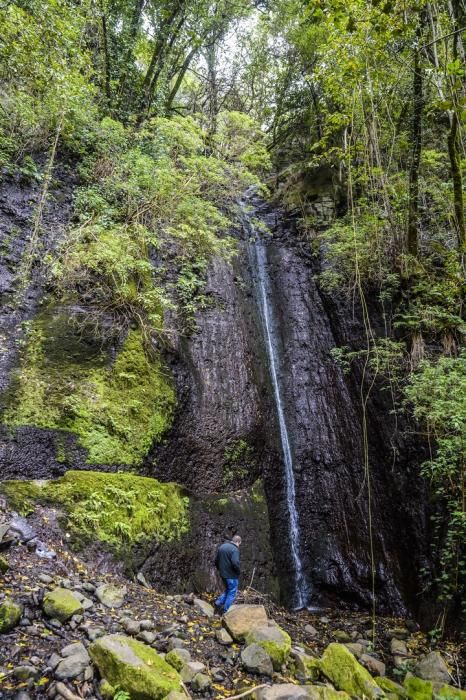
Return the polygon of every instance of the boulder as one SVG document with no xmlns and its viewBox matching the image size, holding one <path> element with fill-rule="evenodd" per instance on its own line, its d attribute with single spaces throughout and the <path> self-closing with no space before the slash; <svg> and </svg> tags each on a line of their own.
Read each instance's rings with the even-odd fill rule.
<svg viewBox="0 0 466 700">
<path fill-rule="evenodd" d="M 273 665 L 272 660 L 263 647 L 256 643 L 252 643 L 245 648 L 241 653 L 241 660 L 246 669 L 252 673 L 256 673 L 265 675 L 272 676 L 273 672 Z"/>
<path fill-rule="evenodd" d="M 445 700 L 466 700 L 466 691 L 450 685 L 445 684 L 436 691 L 436 697 Z"/>
<path fill-rule="evenodd" d="M 216 638 L 219 644 L 226 646 L 231 644 L 233 643 L 233 639 L 226 629 L 222 628 L 216 631 Z"/>
<path fill-rule="evenodd" d="M 296 676 L 301 682 L 313 681 L 317 680 L 320 672 L 320 663 L 319 659 L 311 657 L 310 655 L 300 651 L 292 651 L 292 655 L 295 662 L 296 672 Z"/>
<path fill-rule="evenodd" d="M 342 690 L 352 696 L 366 697 L 372 700 L 384 695 L 383 691 L 376 683 L 367 670 L 361 665 L 358 662 L 351 652 L 343 645 L 336 643 L 331 643 L 325 650 L 320 662 L 320 668 L 323 673 L 333 684 L 338 690 Z"/>
<path fill-rule="evenodd" d="M 318 630 L 313 626 L 309 624 L 307 624 L 306 626 L 305 624 L 304 630 L 306 633 L 307 634 L 312 637 L 317 637 L 318 635 Z"/>
<path fill-rule="evenodd" d="M 291 637 L 273 621 L 268 621 L 266 624 L 254 627 L 245 634 L 245 642 L 249 645 L 254 643 L 258 644 L 267 652 L 271 659 L 275 670 L 280 670 L 281 666 L 286 662 L 289 656 L 291 648 Z"/>
<path fill-rule="evenodd" d="M 349 643 L 345 644 L 346 647 L 355 657 L 359 659 L 365 652 L 365 648 L 362 644 L 355 642 L 351 643 Z"/>
<path fill-rule="evenodd" d="M 86 652 L 86 656 L 80 655 L 69 656 L 61 660 L 55 669 L 54 674 L 56 679 L 61 680 L 69 680 L 76 679 L 86 668 L 90 662 L 89 657 Z"/>
<path fill-rule="evenodd" d="M 201 673 L 205 670 L 205 665 L 200 662 L 194 662 L 190 661 L 190 662 L 185 663 L 181 670 L 181 679 L 186 683 L 191 683 L 196 674 Z"/>
<path fill-rule="evenodd" d="M 126 618 L 120 621 L 124 630 L 128 635 L 135 636 L 141 631 L 141 627 L 140 622 Z"/>
<path fill-rule="evenodd" d="M 87 651 L 82 642 L 78 641 L 70 644 L 63 648 L 60 653 L 63 658 L 71 656 L 80 656 L 85 657 L 89 662 L 89 657 Z"/>
<path fill-rule="evenodd" d="M 118 608 L 123 605 L 125 597 L 127 591 L 126 587 L 119 587 L 109 583 L 106 583 L 96 587 L 95 594 L 98 599 L 105 607 L 112 608 Z"/>
<path fill-rule="evenodd" d="M 194 691 L 199 692 L 204 692 L 211 687 L 211 679 L 206 674 L 202 673 L 197 673 L 194 677 L 192 681 L 191 685 Z"/>
<path fill-rule="evenodd" d="M 385 664 L 383 662 L 368 654 L 363 654 L 359 659 L 362 665 L 374 676 L 385 676 L 386 668 Z"/>
<path fill-rule="evenodd" d="M 243 641 L 247 633 L 256 627 L 267 624 L 268 620 L 266 611 L 264 607 L 260 605 L 233 605 L 224 616 L 225 625 L 233 638 L 239 641 Z"/>
<path fill-rule="evenodd" d="M 191 657 L 190 653 L 187 649 L 179 648 L 175 648 L 166 654 L 165 661 L 178 671 L 181 671 L 182 667 L 187 663 L 191 661 Z"/>
<path fill-rule="evenodd" d="M 441 683 L 447 683 L 452 679 L 447 666 L 440 652 L 436 651 L 432 651 L 419 659 L 414 668 L 414 675 L 415 675 L 424 680 L 429 680 Z"/>
<path fill-rule="evenodd" d="M 307 687 L 295 685 L 290 683 L 285 683 L 281 684 L 277 684 L 257 690 L 255 694 L 256 700 L 308 700 L 309 696 Z"/>
<path fill-rule="evenodd" d="M 433 694 L 433 685 L 431 681 L 423 680 L 409 674 L 404 680 L 403 685 L 406 691 L 409 700 L 432 700 Z"/>
<path fill-rule="evenodd" d="M 335 630 L 333 633 L 334 638 L 339 642 L 344 643 L 351 642 L 351 636 L 347 631 L 343 630 Z"/>
<path fill-rule="evenodd" d="M 395 638 L 399 640 L 404 640 L 408 639 L 409 635 L 409 633 L 408 629 L 399 627 L 401 628 L 396 628 L 388 629 L 386 633 L 387 637 L 390 639 Z"/>
<path fill-rule="evenodd" d="M 133 700 L 160 700 L 172 691 L 180 691 L 180 675 L 151 648 L 127 636 L 115 634 L 105 636 L 96 640 L 89 649 L 89 653 L 100 673 L 101 677 L 107 680 L 111 686 L 119 688 L 128 693 Z"/>
<path fill-rule="evenodd" d="M 84 611 L 82 605 L 75 593 L 67 589 L 61 588 L 56 588 L 45 595 L 43 602 L 43 609 L 46 615 L 52 618 L 57 619 L 61 622 L 64 622 L 76 614 L 80 614 Z"/>
<path fill-rule="evenodd" d="M 388 678 L 384 677 L 380 677 L 376 679 L 377 684 L 385 693 L 390 700 L 397 700 L 399 699 L 406 700 L 407 696 L 406 690 L 400 685 L 394 681 Z"/>
<path fill-rule="evenodd" d="M 213 606 L 209 603 L 199 598 L 194 598 L 194 607 L 201 613 L 209 618 L 213 618 L 215 612 Z"/>
<path fill-rule="evenodd" d="M 350 700 L 350 696 L 346 692 L 338 691 L 331 687 L 325 686 L 309 685 L 311 686 L 307 686 L 308 690 L 308 697 L 311 700 Z"/>
<path fill-rule="evenodd" d="M 17 626 L 21 618 L 22 612 L 22 607 L 10 598 L 5 598 L 0 605 L 0 633 L 7 633 Z"/>
<path fill-rule="evenodd" d="M 390 645 L 391 653 L 396 656 L 400 656 L 406 658 L 410 656 L 406 644 L 403 640 L 398 640 L 400 639 L 392 638 Z"/>
</svg>

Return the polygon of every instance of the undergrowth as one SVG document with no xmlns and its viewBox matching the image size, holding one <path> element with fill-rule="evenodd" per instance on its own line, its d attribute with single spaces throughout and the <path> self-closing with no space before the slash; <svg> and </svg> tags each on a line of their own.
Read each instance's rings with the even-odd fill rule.
<svg viewBox="0 0 466 700">
<path fill-rule="evenodd" d="M 142 545 L 154 540 L 170 541 L 178 538 L 189 529 L 188 499 L 182 496 L 178 485 L 162 482 L 128 473 L 108 473 L 69 470 L 62 478 L 51 481 L 4 481 L 0 487 L 12 507 L 24 516 L 33 511 L 36 503 L 46 504 L 63 508 L 65 513 L 65 527 L 75 545 L 79 547 L 91 543 L 96 539 L 117 555 L 125 556 L 135 544 Z"/>
</svg>

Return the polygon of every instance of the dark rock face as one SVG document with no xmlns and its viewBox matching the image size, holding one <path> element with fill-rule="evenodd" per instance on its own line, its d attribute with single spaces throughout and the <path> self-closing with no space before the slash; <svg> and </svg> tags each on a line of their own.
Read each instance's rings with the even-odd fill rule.
<svg viewBox="0 0 466 700">
<path fill-rule="evenodd" d="M 240 531 L 242 537 L 241 554 L 242 586 L 252 583 L 256 590 L 268 592 L 278 598 L 279 590 L 270 542 L 269 520 L 263 488 L 261 482 L 256 482 L 252 488 L 240 490 L 229 496 L 218 497 L 212 496 L 192 497 L 190 501 L 190 531 L 177 542 L 156 544 L 149 555 L 141 564 L 141 569 L 147 579 L 158 588 L 167 589 L 178 592 L 203 591 L 217 591 L 221 586 L 213 564 L 217 546 L 222 543 L 224 537 L 230 537 Z"/>
<path fill-rule="evenodd" d="M 358 310 L 321 294 L 314 279 L 319 264 L 311 258 L 307 244 L 300 245 L 290 223 L 257 202 L 257 210 L 274 234 L 267 242 L 267 263 L 275 321 L 274 330 L 279 351 L 279 377 L 294 460 L 301 551 L 305 573 L 312 590 L 311 603 L 344 603 L 366 607 L 371 603 L 371 530 L 374 555 L 374 582 L 378 611 L 402 612 L 406 605 L 415 611 L 419 569 L 428 561 L 424 486 L 418 477 L 419 446 L 396 429 L 388 396 L 373 389 L 366 408 L 369 469 L 365 464 L 361 404 L 361 370 L 357 367 L 347 378 L 329 353 L 334 346 L 361 346 L 364 330 Z M 162 445 L 153 448 L 145 460 L 144 472 L 160 479 L 185 484 L 191 499 L 191 533 L 178 543 L 156 546 L 148 559 L 140 564 L 146 576 L 162 587 L 181 589 L 210 587 L 212 553 L 225 532 L 239 531 L 243 538 L 244 584 L 256 569 L 254 587 L 275 592 L 277 572 L 283 601 L 291 600 L 292 568 L 282 453 L 264 342 L 254 288 L 255 271 L 248 253 L 250 231 L 246 226 L 237 257 L 231 264 L 217 259 L 212 265 L 206 291 L 213 304 L 197 316 L 197 329 L 190 338 L 178 336 L 170 361 L 177 385 L 177 411 L 173 426 Z M 46 290 L 39 263 L 34 264 L 31 282 L 19 304 L 13 301 L 19 284 L 18 271 L 31 227 L 39 186 L 3 183 L 3 202 L 0 206 L 0 240 L 4 254 L 0 266 L 0 391 L 7 391 L 24 322 L 34 317 Z M 69 468 L 113 469 L 111 465 L 88 465 L 85 453 L 71 436 L 26 425 L 16 431 L 0 428 L 0 465 L 3 478 L 53 478 Z M 46 207 L 40 253 L 53 252 L 70 215 L 72 184 L 63 174 Z M 267 505 L 253 501 L 251 488 L 259 477 L 263 481 Z M 57 444 L 66 446 L 66 464 L 57 460 Z M 379 317 L 375 303 L 371 305 L 375 324 Z"/>
<path fill-rule="evenodd" d="M 352 309 L 322 296 L 314 280 L 319 265 L 265 206 L 260 214 L 275 234 L 266 247 L 280 357 L 280 382 L 295 465 L 296 495 L 301 530 L 300 545 L 305 571 L 312 592 L 310 604 L 343 603 L 369 607 L 374 586 L 378 610 L 400 613 L 413 606 L 419 588 L 418 573 L 427 557 L 425 493 L 415 465 L 419 458 L 419 445 L 410 444 L 390 415 L 391 403 L 374 388 L 366 406 L 368 458 L 365 462 L 359 367 L 347 378 L 330 353 L 334 346 L 360 344 L 365 332 L 357 308 Z M 180 409 L 167 443 L 152 455 L 153 473 L 159 478 L 176 480 L 198 491 L 222 491 L 222 466 L 225 462 L 225 447 L 233 441 L 246 440 L 254 447 L 254 470 L 245 478 L 249 483 L 259 475 L 264 479 L 270 516 L 272 549 L 281 584 L 282 598 L 290 601 L 291 571 L 289 531 L 281 448 L 253 282 L 254 273 L 244 242 L 233 269 L 217 261 L 211 272 L 209 287 L 220 303 L 198 317 L 197 333 L 179 345 L 175 368 L 181 395 Z M 374 581 L 371 575 L 371 538 L 373 547 Z"/>
</svg>

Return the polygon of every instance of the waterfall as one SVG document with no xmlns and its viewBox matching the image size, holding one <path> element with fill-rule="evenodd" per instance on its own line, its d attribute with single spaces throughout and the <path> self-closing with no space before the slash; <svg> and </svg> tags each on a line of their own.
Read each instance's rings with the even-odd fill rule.
<svg viewBox="0 0 466 700">
<path fill-rule="evenodd" d="M 250 258 L 256 273 L 257 280 L 256 291 L 268 359 L 274 399 L 278 420 L 281 444 L 285 469 L 286 493 L 286 499 L 289 517 L 289 535 L 294 577 L 294 584 L 296 608 L 300 609 L 306 606 L 309 590 L 303 571 L 300 553 L 300 542 L 299 519 L 296 504 L 296 491 L 293 458 L 278 374 L 279 361 L 276 335 L 274 331 L 273 312 L 271 305 L 270 281 L 266 263 L 266 245 L 254 234 L 254 242 L 249 244 Z M 250 224 L 252 234 L 254 232 Z"/>
</svg>

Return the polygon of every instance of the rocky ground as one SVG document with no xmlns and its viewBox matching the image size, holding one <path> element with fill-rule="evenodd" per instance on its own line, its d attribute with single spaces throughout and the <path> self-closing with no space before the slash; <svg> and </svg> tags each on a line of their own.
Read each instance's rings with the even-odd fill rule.
<svg viewBox="0 0 466 700">
<path fill-rule="evenodd" d="M 71 700 L 78 698 L 157 699 L 169 696 L 174 700 L 187 696 L 217 698 L 247 694 L 254 687 L 257 700 L 297 700 L 310 697 L 316 700 L 349 700 L 349 696 L 417 700 L 466 698 L 466 692 L 458 689 L 464 683 L 462 647 L 445 641 L 432 650 L 428 639 L 413 621 L 388 618 L 377 619 L 374 629 L 369 615 L 328 611 L 293 613 L 276 607 L 267 599 L 251 590 L 242 593 L 239 606 L 223 619 L 214 615 L 211 604 L 192 595 L 161 595 L 147 585 L 143 577 L 132 582 L 100 560 L 85 561 L 71 552 L 49 509 L 39 507 L 27 521 L 0 505 L 0 594 L 0 698 L 53 698 Z"/>
</svg>

